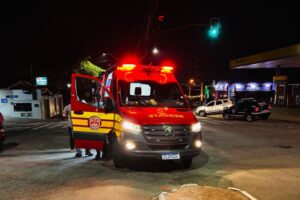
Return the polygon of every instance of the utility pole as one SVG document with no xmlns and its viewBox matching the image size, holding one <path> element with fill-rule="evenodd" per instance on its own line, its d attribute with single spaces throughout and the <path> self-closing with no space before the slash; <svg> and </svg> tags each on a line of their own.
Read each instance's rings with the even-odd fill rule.
<svg viewBox="0 0 300 200">
<path fill-rule="evenodd" d="M 33 68 L 32 59 L 30 58 L 29 60 L 30 64 L 29 62 L 30 66 L 30 81 L 32 85 L 32 99 L 35 100 L 37 99 L 37 94 L 35 88 L 34 78 L 33 73 Z"/>
</svg>

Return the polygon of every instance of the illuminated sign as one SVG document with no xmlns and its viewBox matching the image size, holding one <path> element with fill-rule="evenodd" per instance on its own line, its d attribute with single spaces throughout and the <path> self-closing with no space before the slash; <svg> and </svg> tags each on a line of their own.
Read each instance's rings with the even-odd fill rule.
<svg viewBox="0 0 300 200">
<path fill-rule="evenodd" d="M 215 86 L 215 90 L 218 91 L 227 91 L 228 83 L 227 82 L 223 82 L 222 81 L 218 82 Z"/>
<path fill-rule="evenodd" d="M 249 91 L 260 91 L 261 89 L 258 83 L 252 82 L 250 84 L 249 82 L 246 86 L 246 90 Z"/>
<path fill-rule="evenodd" d="M 46 86 L 47 84 L 47 77 L 36 77 L 36 85 L 39 86 Z"/>
</svg>

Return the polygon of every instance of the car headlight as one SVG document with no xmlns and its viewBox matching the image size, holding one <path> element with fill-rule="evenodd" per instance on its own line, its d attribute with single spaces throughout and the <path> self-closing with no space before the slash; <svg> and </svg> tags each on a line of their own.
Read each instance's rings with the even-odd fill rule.
<svg viewBox="0 0 300 200">
<path fill-rule="evenodd" d="M 196 123 L 191 125 L 191 131 L 193 132 L 197 132 L 201 131 L 201 126 L 200 122 L 198 122 Z"/>
<path fill-rule="evenodd" d="M 130 122 L 128 121 L 123 121 L 122 124 L 123 129 L 129 131 L 137 133 L 142 131 L 141 126 Z"/>
</svg>

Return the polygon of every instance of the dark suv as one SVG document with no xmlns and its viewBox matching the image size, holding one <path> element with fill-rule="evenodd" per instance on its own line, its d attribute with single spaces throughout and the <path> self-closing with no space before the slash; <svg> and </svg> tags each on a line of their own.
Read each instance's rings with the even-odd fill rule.
<svg viewBox="0 0 300 200">
<path fill-rule="evenodd" d="M 245 119 L 249 122 L 258 117 L 264 119 L 268 119 L 271 113 L 271 108 L 267 103 L 263 102 L 258 102 L 254 99 L 242 99 L 235 104 L 231 107 L 224 110 L 223 113 L 223 117 L 226 121 L 232 118 L 241 118 Z"/>
</svg>

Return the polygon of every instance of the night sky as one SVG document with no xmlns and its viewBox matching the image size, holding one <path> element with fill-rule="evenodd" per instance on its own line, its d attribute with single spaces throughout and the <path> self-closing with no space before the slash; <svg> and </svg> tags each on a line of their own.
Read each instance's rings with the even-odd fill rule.
<svg viewBox="0 0 300 200">
<path fill-rule="evenodd" d="M 60 90 L 69 79 L 71 71 L 78 66 L 78 62 L 83 58 L 90 57 L 96 64 L 105 65 L 101 61 L 101 52 L 108 52 L 116 56 L 121 57 L 126 54 L 142 54 L 142 51 L 137 44 L 145 31 L 147 17 L 151 9 L 155 10 L 150 30 L 150 34 L 156 33 L 190 24 L 200 24 L 204 26 L 195 26 L 151 37 L 148 46 L 149 50 L 155 45 L 161 52 L 157 59 L 170 58 L 176 63 L 176 75 L 180 82 L 186 82 L 190 78 L 201 78 L 206 81 L 217 80 L 272 80 L 272 74 L 275 70 L 229 70 L 229 60 L 295 44 L 300 43 L 300 20 L 296 1 L 229 1 L 173 0 L 160 0 L 155 8 L 155 0 L 97 1 L 1 1 L 0 12 L 1 29 L 0 62 L 1 69 L 0 78 L 0 89 L 19 80 L 30 80 L 31 73 L 30 66 L 33 70 L 33 76 L 49 76 L 49 84 Z M 220 37 L 214 41 L 206 36 L 207 26 L 211 17 L 217 17 L 221 18 L 222 30 Z M 161 22 L 157 19 L 158 15 L 163 15 L 165 20 Z M 113 63 L 114 61 L 111 57 L 108 62 Z"/>
</svg>

